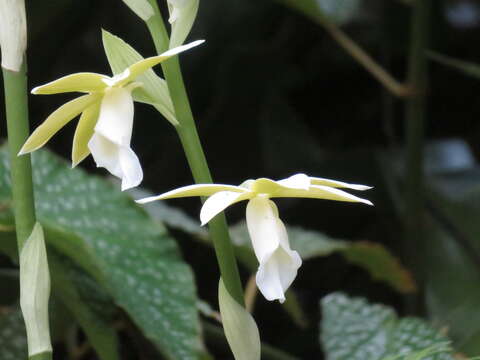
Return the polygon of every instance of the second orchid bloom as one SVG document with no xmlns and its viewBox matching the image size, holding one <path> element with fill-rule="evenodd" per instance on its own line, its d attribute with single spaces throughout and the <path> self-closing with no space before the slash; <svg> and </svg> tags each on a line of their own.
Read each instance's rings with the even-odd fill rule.
<svg viewBox="0 0 480 360">
<path fill-rule="evenodd" d="M 367 190 L 371 187 L 321 178 L 311 177 L 304 174 L 297 174 L 283 180 L 275 181 L 265 178 L 260 178 L 256 180 L 248 180 L 238 186 L 215 184 L 199 184 L 182 187 L 160 195 L 138 200 L 139 204 L 153 201 L 174 198 L 197 196 L 209 196 L 203 205 L 200 214 L 200 219 L 203 225 L 229 206 L 240 201 L 249 200 L 246 211 L 246 221 L 254 252 L 259 262 L 259 266 L 256 276 L 257 286 L 267 300 L 278 300 L 282 303 L 285 299 L 285 292 L 293 281 L 302 262 L 298 253 L 290 248 L 287 232 L 285 226 L 279 217 L 278 210 L 271 198 L 286 197 L 323 199 L 339 201 L 358 202 L 373 205 L 370 201 L 357 197 L 339 189 L 344 188 L 356 190 Z"/>
<path fill-rule="evenodd" d="M 134 112 L 132 92 L 135 88 L 143 86 L 141 82 L 135 81 L 138 77 L 154 66 L 179 53 L 201 44 L 204 41 L 196 41 L 189 44 L 177 47 L 169 50 L 160 55 L 140 60 L 127 68 L 121 73 L 112 77 L 95 73 L 78 73 L 66 76 L 42 86 L 37 87 L 32 90 L 32 94 L 52 94 L 72 92 L 78 92 L 86 94 L 68 102 L 52 113 L 30 136 L 20 151 L 19 155 L 29 153 L 42 147 L 53 135 L 74 118 L 81 114 L 74 136 L 72 151 L 72 165 L 76 166 L 91 153 L 98 167 L 104 167 L 112 174 L 122 179 L 122 191 L 139 185 L 143 178 L 143 172 L 138 158 L 130 146 L 132 134 Z"/>
</svg>

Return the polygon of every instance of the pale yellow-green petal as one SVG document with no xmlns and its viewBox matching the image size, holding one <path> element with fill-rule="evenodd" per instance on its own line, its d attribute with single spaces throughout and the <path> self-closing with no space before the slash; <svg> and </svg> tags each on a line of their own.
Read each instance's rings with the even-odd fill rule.
<svg viewBox="0 0 480 360">
<path fill-rule="evenodd" d="M 135 80 L 138 76 L 142 74 L 149 69 L 158 64 L 168 59 L 169 58 L 189 49 L 199 45 L 205 41 L 203 40 L 198 40 L 188 44 L 177 47 L 169 50 L 157 56 L 147 58 L 137 62 L 129 67 L 130 73 L 128 77 L 117 85 L 121 85 L 120 86 L 131 81 Z"/>
<path fill-rule="evenodd" d="M 138 203 L 142 204 L 157 200 L 163 200 L 173 198 L 189 197 L 198 196 L 209 196 L 218 192 L 223 191 L 228 191 L 242 193 L 248 192 L 248 190 L 237 186 L 217 184 L 196 184 L 179 188 L 156 196 L 149 197 L 135 201 Z"/>
<path fill-rule="evenodd" d="M 55 111 L 32 133 L 23 146 L 19 153 L 19 155 L 25 154 L 34 151 L 41 147 L 57 132 L 70 121 L 81 113 L 82 111 L 95 102 L 100 100 L 101 96 L 97 94 L 88 94 L 75 99 L 63 105 Z"/>
<path fill-rule="evenodd" d="M 32 94 L 51 94 L 71 92 L 91 92 L 100 91 L 106 88 L 107 84 L 102 80 L 108 77 L 100 74 L 84 72 L 85 73 L 77 73 L 69 75 L 40 86 L 36 87 L 32 90 Z"/>
<path fill-rule="evenodd" d="M 279 188 L 271 194 L 270 193 L 270 197 L 289 197 L 310 198 L 330 200 L 348 202 L 359 202 L 364 203 L 369 205 L 373 205 L 369 200 L 358 197 L 336 188 L 326 186 L 318 185 L 311 185 L 309 190 L 293 189 L 285 189 Z"/>
<path fill-rule="evenodd" d="M 364 185 L 356 184 L 352 184 L 344 182 L 329 179 L 314 177 L 310 177 L 311 183 L 313 185 L 321 185 L 333 187 L 338 188 L 347 188 L 362 191 L 371 189 L 372 187 Z"/>
<path fill-rule="evenodd" d="M 76 166 L 87 157 L 91 153 L 88 147 L 88 143 L 94 133 L 94 128 L 98 119 L 100 108 L 100 102 L 96 102 L 84 110 L 77 125 L 73 141 L 72 152 L 72 167 Z"/>
</svg>

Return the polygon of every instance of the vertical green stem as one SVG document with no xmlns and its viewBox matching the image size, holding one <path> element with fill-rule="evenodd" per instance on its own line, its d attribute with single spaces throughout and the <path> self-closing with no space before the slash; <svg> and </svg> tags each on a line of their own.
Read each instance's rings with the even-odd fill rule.
<svg viewBox="0 0 480 360">
<path fill-rule="evenodd" d="M 35 222 L 35 214 L 33 192 L 32 175 L 30 155 L 26 155 L 18 157 L 17 154 L 29 135 L 27 92 L 27 79 L 24 65 L 19 72 L 15 72 L 3 69 L 3 73 L 5 92 L 5 99 L 7 120 L 8 140 L 10 153 L 11 175 L 17 238 L 19 251 L 20 251 L 24 243 L 31 233 Z"/>
<path fill-rule="evenodd" d="M 412 3 L 412 15 L 409 62 L 408 67 L 408 84 L 413 93 L 406 103 L 406 166 L 407 170 L 406 179 L 406 226 L 407 246 L 414 246 L 422 240 L 422 234 L 424 206 L 423 181 L 423 149 L 425 114 L 425 96 L 427 85 L 427 67 L 426 50 L 427 46 L 430 0 L 417 0 Z"/>
<path fill-rule="evenodd" d="M 7 122 L 8 140 L 10 156 L 11 176 L 14 209 L 17 240 L 19 252 L 20 252 L 25 242 L 30 235 L 36 222 L 35 213 L 31 162 L 30 155 L 16 156 L 29 135 L 27 82 L 26 69 L 25 63 L 19 72 L 15 72 L 3 69 L 3 73 Z M 52 360 L 52 352 L 46 352 L 29 357 L 30 360 Z"/>
<path fill-rule="evenodd" d="M 178 59 L 177 56 L 161 64 L 169 89 L 177 119 L 179 123 L 176 129 L 179 136 L 194 179 L 196 183 L 213 183 L 212 179 L 198 134 L 186 91 Z M 230 240 L 225 216 L 221 213 L 209 222 L 209 231 L 213 241 L 222 279 L 231 296 L 240 304 L 244 304 L 243 292 L 233 247 Z M 169 39 L 156 1 L 150 0 L 151 5 L 155 8 L 155 14 L 147 23 L 157 51 L 159 54 L 167 50 Z"/>
</svg>

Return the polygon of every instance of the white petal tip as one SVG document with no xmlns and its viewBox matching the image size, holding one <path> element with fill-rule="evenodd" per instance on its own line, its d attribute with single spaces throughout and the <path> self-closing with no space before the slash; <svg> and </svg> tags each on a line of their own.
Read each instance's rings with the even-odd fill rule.
<svg viewBox="0 0 480 360">
<path fill-rule="evenodd" d="M 38 87 L 36 87 L 31 90 L 31 94 L 34 94 L 35 95 L 39 93 L 40 86 Z"/>
<path fill-rule="evenodd" d="M 362 202 L 368 205 L 373 206 L 375 205 L 370 201 L 368 200 L 365 200 Z"/>
<path fill-rule="evenodd" d="M 18 153 L 17 156 L 20 156 L 30 153 L 30 151 L 26 151 L 22 148 Z"/>
<path fill-rule="evenodd" d="M 373 186 L 359 185 L 358 185 L 353 189 L 361 191 L 373 189 Z"/>
<path fill-rule="evenodd" d="M 149 197 L 141 199 L 135 200 L 136 203 L 140 204 L 144 204 L 158 200 L 162 200 L 157 196 L 151 196 L 153 197 Z"/>
</svg>

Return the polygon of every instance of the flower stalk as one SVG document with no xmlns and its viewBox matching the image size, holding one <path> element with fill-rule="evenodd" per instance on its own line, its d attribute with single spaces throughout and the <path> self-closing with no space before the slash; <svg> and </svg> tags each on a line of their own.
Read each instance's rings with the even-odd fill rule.
<svg viewBox="0 0 480 360">
<path fill-rule="evenodd" d="M 32 174 L 31 161 L 30 156 L 17 157 L 17 155 L 20 149 L 29 135 L 27 88 L 26 66 L 24 64 L 19 72 L 11 71 L 3 68 L 3 72 L 8 138 L 9 149 L 10 153 L 11 175 L 18 249 L 21 250 L 26 240 L 30 235 L 36 222 L 34 204 Z"/>
<path fill-rule="evenodd" d="M 18 72 L 2 68 L 4 84 L 8 139 L 10 158 L 12 187 L 17 241 L 19 252 L 22 250 L 26 241 L 32 232 L 36 221 L 35 212 L 31 162 L 30 155 L 19 157 L 17 155 L 23 144 L 29 135 L 27 85 L 26 66 L 24 63 Z M 29 360 L 52 360 L 52 352 L 47 351 L 42 353 L 29 356 Z"/>
<path fill-rule="evenodd" d="M 184 84 L 178 59 L 174 57 L 161 64 L 168 86 L 177 119 L 179 124 L 175 127 L 180 139 L 189 165 L 194 179 L 196 183 L 213 183 L 212 178 L 198 134 Z M 226 220 L 224 214 L 220 214 L 209 222 L 209 231 L 213 241 L 221 276 L 230 295 L 240 304 L 244 304 L 243 292 L 233 247 L 230 240 Z M 155 45 L 157 53 L 161 53 L 167 50 L 169 46 L 169 38 L 157 2 L 153 0 L 148 0 L 156 13 L 146 22 Z"/>
</svg>

